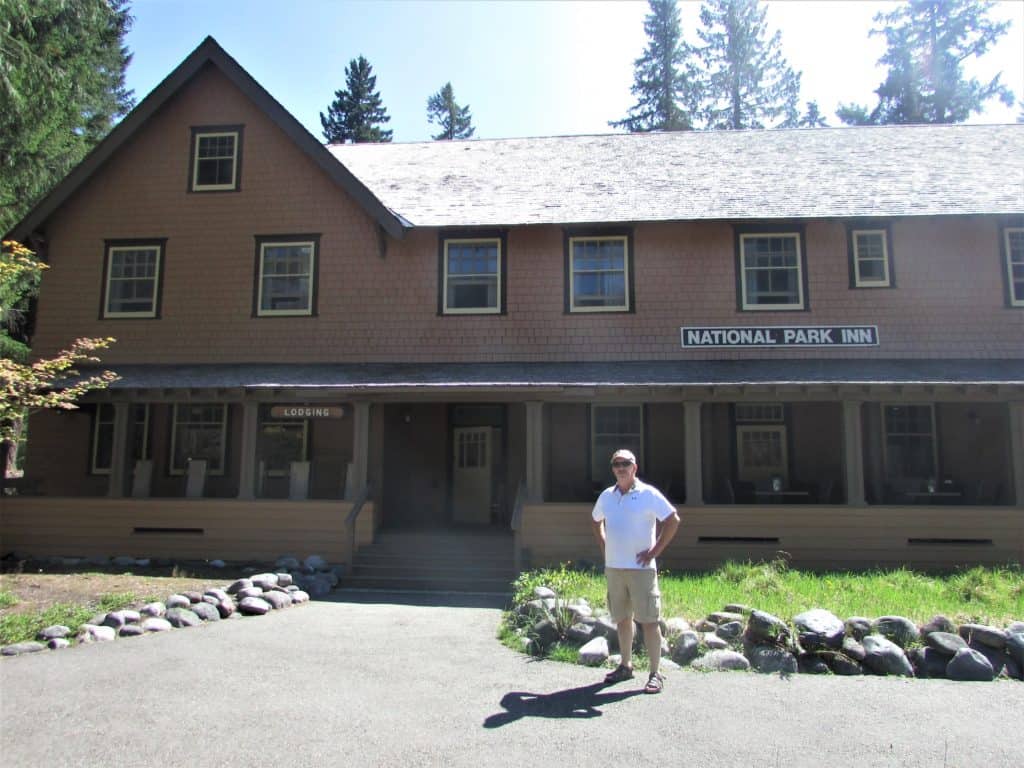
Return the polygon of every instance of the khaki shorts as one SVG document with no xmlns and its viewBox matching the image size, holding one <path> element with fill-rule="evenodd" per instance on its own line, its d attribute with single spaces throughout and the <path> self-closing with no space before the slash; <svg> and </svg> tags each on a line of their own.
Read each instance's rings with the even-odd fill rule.
<svg viewBox="0 0 1024 768">
<path fill-rule="evenodd" d="M 607 602 L 612 621 L 616 623 L 632 617 L 641 624 L 656 623 L 660 618 L 660 593 L 656 571 L 652 569 L 627 569 L 605 568 L 607 587 Z"/>
</svg>

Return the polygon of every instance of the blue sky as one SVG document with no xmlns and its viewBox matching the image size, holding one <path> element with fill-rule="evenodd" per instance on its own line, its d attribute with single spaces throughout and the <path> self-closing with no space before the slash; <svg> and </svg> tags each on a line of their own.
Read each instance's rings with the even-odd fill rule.
<svg viewBox="0 0 1024 768">
<path fill-rule="evenodd" d="M 437 129 L 426 122 L 426 99 L 451 80 L 458 103 L 470 105 L 479 138 L 608 133 L 607 121 L 623 117 L 631 104 L 632 65 L 646 43 L 642 27 L 647 2 L 439 0 L 216 0 L 134 0 L 135 24 L 126 41 L 135 56 L 127 72 L 127 83 L 140 101 L 209 34 L 318 138 L 322 138 L 319 117 L 344 83 L 344 66 L 361 53 L 371 62 L 396 141 L 426 141 Z M 816 99 L 832 125 L 838 123 L 833 114 L 837 103 L 852 101 L 874 105 L 873 92 L 885 74 L 874 65 L 883 50 L 882 40 L 866 36 L 875 12 L 892 8 L 890 2 L 788 0 L 768 3 L 768 25 L 782 30 L 783 51 L 791 66 L 803 71 L 803 100 Z M 1000 72 L 1019 100 L 1024 97 L 1024 1 L 999 2 L 994 16 L 1013 20 L 1013 28 L 971 73 L 983 79 Z M 1012 122 L 1019 111 L 994 102 L 973 122 Z M 684 37 L 695 43 L 699 3 L 682 2 Z"/>
</svg>

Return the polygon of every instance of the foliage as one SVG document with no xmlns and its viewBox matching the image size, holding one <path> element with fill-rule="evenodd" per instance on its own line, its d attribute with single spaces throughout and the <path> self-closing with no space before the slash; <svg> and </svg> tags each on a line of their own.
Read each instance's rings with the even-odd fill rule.
<svg viewBox="0 0 1024 768">
<path fill-rule="evenodd" d="M 706 0 L 701 9 L 701 25 L 697 32 L 703 44 L 697 49 L 705 71 L 701 89 L 702 114 L 706 127 L 714 129 L 737 129 L 773 127 L 795 127 L 799 121 L 798 104 L 801 75 L 790 68 L 781 54 L 781 37 L 778 31 L 769 39 L 765 22 L 766 11 L 757 0 Z"/>
<path fill-rule="evenodd" d="M 43 270 L 49 267 L 35 258 L 32 252 L 18 243 L 6 240 L 0 248 L 0 357 L 24 362 L 28 356 L 28 348 L 25 343 L 24 325 L 28 300 L 36 295 Z"/>
<path fill-rule="evenodd" d="M 372 66 L 361 54 L 345 68 L 345 89 L 335 91 L 335 100 L 329 106 L 326 114 L 320 113 L 325 140 L 329 143 L 391 142 L 393 131 L 381 128 L 391 120 L 382 104 L 380 92 L 376 90 L 376 76 L 372 74 Z"/>
<path fill-rule="evenodd" d="M 14 613 L 0 617 L 0 645 L 4 645 L 34 640 L 42 629 L 54 625 L 63 625 L 75 630 L 83 623 L 87 623 L 94 613 L 89 607 L 63 603 L 59 603 L 51 606 L 44 611 L 37 613 Z"/>
<path fill-rule="evenodd" d="M 885 35 L 887 50 L 878 62 L 888 67 L 886 79 L 877 87 L 878 104 L 869 112 L 867 107 L 855 104 L 841 105 L 836 114 L 844 123 L 857 125 L 872 124 L 957 123 L 965 121 L 973 113 L 981 112 L 985 102 L 996 97 L 1009 106 L 1013 104 L 1013 93 L 1001 83 L 999 74 L 986 84 L 964 77 L 963 62 L 973 57 L 981 57 L 1009 29 L 1009 22 L 995 22 L 987 17 L 993 3 L 976 0 L 909 0 L 890 13 L 879 13 L 873 18 L 877 26 L 870 35 Z"/>
<path fill-rule="evenodd" d="M 451 83 L 447 82 L 440 91 L 430 96 L 427 101 L 427 110 L 428 122 L 432 124 L 436 123 L 441 129 L 440 133 L 431 137 L 435 140 L 444 140 L 467 139 L 473 136 L 475 129 L 472 125 L 472 118 L 469 105 L 459 106 L 455 100 Z"/>
<path fill-rule="evenodd" d="M 806 113 L 798 120 L 798 127 L 805 128 L 810 128 L 827 127 L 827 121 L 821 113 L 816 100 L 806 102 Z"/>
<path fill-rule="evenodd" d="M 5 590 L 0 590 L 0 609 L 11 607 L 18 603 L 18 599 L 12 592 Z"/>
<path fill-rule="evenodd" d="M 133 105 L 132 92 L 125 89 L 124 71 L 132 57 L 122 42 L 132 23 L 126 0 L 0 0 L 0 234 L 9 230 L 35 202 L 89 152 Z"/>
<path fill-rule="evenodd" d="M 625 128 L 629 132 L 688 130 L 692 128 L 695 92 L 692 82 L 696 75 L 692 63 L 693 49 L 681 38 L 680 17 L 676 0 L 649 0 L 650 12 L 645 18 L 644 29 L 649 41 L 641 57 L 634 61 L 634 83 L 630 91 L 638 100 L 624 119 L 609 122 L 610 127 Z"/>
</svg>

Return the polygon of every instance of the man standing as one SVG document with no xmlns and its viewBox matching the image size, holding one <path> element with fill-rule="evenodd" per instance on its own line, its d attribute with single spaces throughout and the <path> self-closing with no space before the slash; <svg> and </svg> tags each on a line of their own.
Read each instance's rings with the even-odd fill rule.
<svg viewBox="0 0 1024 768">
<path fill-rule="evenodd" d="M 611 466 L 617 483 L 601 493 L 592 512 L 593 529 L 605 558 L 608 609 L 616 625 L 621 655 L 621 664 L 604 679 L 608 685 L 633 678 L 631 658 L 634 632 L 634 619 L 641 624 L 650 664 L 649 678 L 644 689 L 645 693 L 661 693 L 665 679 L 659 673 L 661 649 L 660 601 L 655 558 L 662 553 L 677 532 L 680 520 L 676 510 L 658 489 L 637 479 L 638 466 L 635 455 L 630 450 L 620 449 L 612 455 Z"/>
</svg>

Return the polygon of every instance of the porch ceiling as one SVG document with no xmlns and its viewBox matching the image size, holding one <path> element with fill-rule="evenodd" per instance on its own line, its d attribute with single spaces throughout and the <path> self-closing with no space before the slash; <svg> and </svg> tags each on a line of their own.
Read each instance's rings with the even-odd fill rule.
<svg viewBox="0 0 1024 768">
<path fill-rule="evenodd" d="M 713 390 L 744 390 L 826 388 L 838 393 L 852 388 L 868 394 L 878 388 L 983 388 L 1000 391 L 1024 388 L 1024 359 L 1001 360 L 985 359 L 858 360 L 854 359 L 788 360 L 569 362 L 545 363 L 346 363 L 298 364 L 261 363 L 176 365 L 152 364 L 109 365 L 121 378 L 111 386 L 111 390 L 285 390 L 312 395 L 312 390 L 326 390 L 336 394 L 386 394 L 410 390 L 435 392 L 517 390 L 525 394 L 538 390 L 644 388 L 648 390 L 706 388 Z"/>
</svg>

